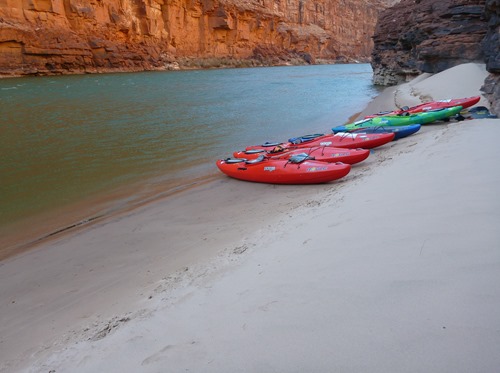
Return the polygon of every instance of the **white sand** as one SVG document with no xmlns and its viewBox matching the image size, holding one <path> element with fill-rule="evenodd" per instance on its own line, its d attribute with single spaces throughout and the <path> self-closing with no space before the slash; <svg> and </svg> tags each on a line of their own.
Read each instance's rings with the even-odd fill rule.
<svg viewBox="0 0 500 373">
<path fill-rule="evenodd" d="M 414 106 L 428 101 L 477 96 L 481 94 L 480 89 L 488 73 L 484 64 L 466 63 L 434 75 L 428 74 L 423 74 L 407 83 L 392 87 L 387 88 L 376 98 L 365 109 L 356 119 L 360 119 L 369 114 L 375 113 L 382 110 L 391 110 L 405 106 Z M 481 100 L 476 105 L 489 107 L 489 103 L 485 98 L 481 96 Z"/>
<path fill-rule="evenodd" d="M 183 194 L 179 198 L 160 201 L 109 222 L 40 246 L 35 250 L 0 263 L 0 370 L 7 372 L 447 372 L 494 372 L 500 365 L 500 200 L 498 196 L 500 147 L 495 142 L 500 136 L 500 120 L 485 119 L 427 126 L 417 134 L 375 150 L 367 161 L 355 167 L 344 181 L 318 186 L 276 186 L 245 183 L 225 178 Z M 421 95 L 446 94 L 450 70 L 413 83 Z M 459 95 L 450 90 L 446 98 L 479 95 L 482 66 L 470 64 L 454 69 L 477 76 L 467 84 L 470 93 Z M 377 101 L 376 111 L 387 109 L 392 97 L 386 91 Z"/>
</svg>

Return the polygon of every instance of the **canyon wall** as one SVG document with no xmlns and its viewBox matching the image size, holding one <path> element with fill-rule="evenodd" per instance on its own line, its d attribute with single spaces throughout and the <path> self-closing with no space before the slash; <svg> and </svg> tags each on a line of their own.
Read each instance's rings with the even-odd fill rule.
<svg viewBox="0 0 500 373">
<path fill-rule="evenodd" d="M 0 0 L 0 75 L 41 75 L 92 72 L 155 70 L 168 69 L 183 61 L 222 59 L 250 60 L 264 63 L 285 62 L 292 58 L 299 58 L 309 63 L 322 59 L 341 61 L 369 60 L 373 44 L 371 38 L 379 12 L 395 1 L 393 0 L 146 0 Z"/>
<path fill-rule="evenodd" d="M 381 13 L 374 34 L 374 47 L 372 55 L 373 79 L 375 84 L 386 85 L 397 84 L 406 81 L 423 72 L 436 73 L 463 63 L 474 62 L 486 63 L 487 69 L 491 74 L 485 83 L 483 90 L 491 103 L 494 112 L 500 113 L 500 94 L 499 90 L 500 56 L 499 50 L 500 46 L 499 32 L 500 14 L 500 0 L 404 0 Z"/>
<path fill-rule="evenodd" d="M 487 32 L 487 23 L 484 17 L 485 0 L 402 0 L 400 3 L 381 13 L 374 35 L 375 46 L 372 55 L 372 66 L 374 70 L 374 83 L 383 85 L 396 84 L 424 72 L 433 73 L 439 72 L 462 63 L 483 61 L 484 57 L 482 52 L 481 43 Z"/>
<path fill-rule="evenodd" d="M 500 0 L 487 0 L 485 8 L 485 17 L 488 23 L 488 30 L 486 35 L 482 42 L 483 51 L 485 56 L 486 67 L 490 74 L 486 80 L 484 85 L 482 88 L 484 94 L 489 100 L 491 104 L 491 108 L 494 113 L 500 115 Z"/>
</svg>

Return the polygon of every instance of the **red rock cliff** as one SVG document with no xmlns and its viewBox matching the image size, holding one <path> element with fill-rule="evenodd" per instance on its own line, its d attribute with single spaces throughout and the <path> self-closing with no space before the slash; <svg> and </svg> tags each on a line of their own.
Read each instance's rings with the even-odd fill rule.
<svg viewBox="0 0 500 373">
<path fill-rule="evenodd" d="M 172 62 L 187 59 L 227 58 L 236 59 L 262 59 L 279 56 L 302 56 L 308 63 L 318 58 L 335 60 L 368 59 L 372 49 L 372 35 L 379 12 L 396 1 L 387 0 L 169 0 L 0 0 L 0 75 L 52 74 L 115 71 L 130 71 L 164 69 Z"/>
</svg>

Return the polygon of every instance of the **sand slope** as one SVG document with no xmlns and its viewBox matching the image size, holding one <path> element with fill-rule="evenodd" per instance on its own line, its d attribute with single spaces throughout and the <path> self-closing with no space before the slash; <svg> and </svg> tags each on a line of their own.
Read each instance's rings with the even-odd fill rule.
<svg viewBox="0 0 500 373">
<path fill-rule="evenodd" d="M 500 120 L 487 119 L 427 126 L 415 135 L 375 150 L 366 162 L 355 167 L 345 181 L 310 187 L 279 187 L 246 183 L 224 178 L 167 201 L 160 201 L 116 220 L 61 239 L 0 264 L 0 370 L 8 372 L 368 372 L 493 372 L 500 366 L 500 289 L 500 200 L 498 196 L 500 151 L 495 139 L 500 137 Z M 419 80 L 431 92 L 447 85 L 449 71 Z M 477 93 L 482 81 L 475 80 L 468 89 Z M 472 75 L 481 70 L 481 65 L 467 64 Z M 386 109 L 389 102 L 379 100 L 377 111 Z"/>
<path fill-rule="evenodd" d="M 466 63 L 434 75 L 425 73 L 407 83 L 387 88 L 377 97 L 358 115 L 357 119 L 362 119 L 366 115 L 372 114 L 384 110 L 391 110 L 405 106 L 414 106 L 428 101 L 477 96 L 481 94 L 480 89 L 485 79 L 488 75 L 484 64 Z M 483 97 L 476 105 L 489 107 L 488 101 Z"/>
</svg>

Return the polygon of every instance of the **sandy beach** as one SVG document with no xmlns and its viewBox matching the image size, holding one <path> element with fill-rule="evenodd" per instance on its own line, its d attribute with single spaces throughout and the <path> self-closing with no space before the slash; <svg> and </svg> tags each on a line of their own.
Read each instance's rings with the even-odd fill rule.
<svg viewBox="0 0 500 373">
<path fill-rule="evenodd" d="M 500 136 L 500 119 L 479 119 L 426 125 L 418 133 L 375 149 L 366 161 L 354 166 L 350 174 L 338 182 L 309 186 L 278 186 L 243 182 L 225 177 L 152 203 L 109 220 L 40 244 L 37 248 L 0 262 L 0 372 L 439 372 L 495 372 L 500 365 L 500 201 L 498 197 L 500 148 L 494 140 Z M 424 101 L 478 95 L 486 73 L 483 64 L 465 64 L 435 75 L 425 74 L 408 83 L 386 89 L 358 116 Z M 489 106 L 483 98 L 477 105 Z"/>
</svg>

